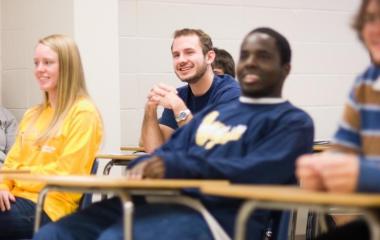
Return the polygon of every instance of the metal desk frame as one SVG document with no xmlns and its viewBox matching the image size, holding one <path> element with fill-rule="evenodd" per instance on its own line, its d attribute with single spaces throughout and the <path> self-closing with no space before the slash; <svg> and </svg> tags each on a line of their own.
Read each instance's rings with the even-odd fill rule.
<svg viewBox="0 0 380 240">
<path fill-rule="evenodd" d="M 241 240 L 245 239 L 246 229 L 246 224 L 249 217 L 256 209 L 261 208 L 280 210 L 296 210 L 300 208 L 306 208 L 312 211 L 326 213 L 330 212 L 331 208 L 335 208 L 340 209 L 344 211 L 350 211 L 359 212 L 363 214 L 363 218 L 368 222 L 372 239 L 376 240 L 380 239 L 380 223 L 376 216 L 371 210 L 371 209 L 355 207 L 351 207 L 335 205 L 308 204 L 298 203 L 293 203 L 277 201 L 275 202 L 252 200 L 247 200 L 242 206 L 238 214 L 236 225 L 235 227 L 236 231 L 234 239 L 237 240 Z"/>
<path fill-rule="evenodd" d="M 150 185 L 144 186 L 130 186 L 126 185 L 114 186 L 78 186 L 72 185 L 68 186 L 60 183 L 46 183 L 46 186 L 40 191 L 37 202 L 36 207 L 34 232 L 37 232 L 40 226 L 41 220 L 41 215 L 47 194 L 51 191 L 78 192 L 82 193 L 87 192 L 105 194 L 114 194 L 120 198 L 123 208 L 124 226 L 124 240 L 132 240 L 133 217 L 134 205 L 129 196 L 138 195 L 143 196 L 168 197 L 168 202 L 175 198 L 190 199 L 192 198 L 181 195 L 181 191 L 186 188 L 200 188 L 206 184 L 227 185 L 228 181 L 220 181 L 210 180 L 202 182 L 194 183 L 192 181 L 185 180 L 190 183 L 178 183 L 173 186 L 169 186 L 172 180 L 166 180 L 169 184 L 162 186 L 159 184 L 155 186 Z M 188 206 L 183 199 L 182 201 L 176 203 Z M 196 208 L 192 207 L 195 211 L 199 211 Z M 179 181 L 173 180 L 174 183 Z"/>
<path fill-rule="evenodd" d="M 124 188 L 120 188 L 92 187 L 71 187 L 55 185 L 49 185 L 44 188 L 39 194 L 37 203 L 36 208 L 34 228 L 34 233 L 36 233 L 40 227 L 41 221 L 42 212 L 46 197 L 48 192 L 52 191 L 75 192 L 82 193 L 87 192 L 91 193 L 108 194 L 115 194 L 115 196 L 119 197 L 121 201 L 123 209 L 124 225 L 124 240 L 132 240 L 132 236 L 133 218 L 134 205 L 130 198 L 131 195 L 158 196 L 180 196 L 180 190 L 159 190 L 155 189 L 139 190 L 127 190 Z"/>
</svg>

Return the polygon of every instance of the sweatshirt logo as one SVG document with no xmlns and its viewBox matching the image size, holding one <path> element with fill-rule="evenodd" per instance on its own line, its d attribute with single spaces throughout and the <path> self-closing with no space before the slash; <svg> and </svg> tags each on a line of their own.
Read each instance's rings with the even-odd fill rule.
<svg viewBox="0 0 380 240">
<path fill-rule="evenodd" d="M 41 152 L 52 153 L 57 149 L 53 146 L 43 145 L 41 149 Z"/>
<path fill-rule="evenodd" d="M 212 149 L 217 143 L 222 145 L 227 143 L 227 142 L 239 140 L 246 130 L 248 128 L 244 125 L 230 126 L 225 125 L 221 122 L 215 120 L 219 116 L 219 112 L 214 111 L 205 116 L 196 133 L 196 143 L 198 146 L 202 146 L 206 149 Z"/>
</svg>

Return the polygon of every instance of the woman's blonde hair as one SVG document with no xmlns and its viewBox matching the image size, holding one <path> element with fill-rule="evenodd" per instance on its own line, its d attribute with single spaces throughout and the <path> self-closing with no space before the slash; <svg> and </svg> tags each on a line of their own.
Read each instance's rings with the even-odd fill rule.
<svg viewBox="0 0 380 240">
<path fill-rule="evenodd" d="M 78 98 L 82 97 L 89 98 L 85 82 L 84 73 L 78 48 L 74 41 L 70 37 L 63 35 L 55 34 L 43 38 L 38 41 L 38 43 L 47 46 L 58 55 L 59 71 L 59 75 L 57 83 L 57 93 L 56 104 L 54 110 L 54 114 L 51 121 L 46 130 L 41 133 L 37 140 L 38 144 L 56 135 L 63 120 L 66 116 L 68 112 Z M 35 119 L 49 104 L 49 97 L 47 91 L 44 94 L 44 102 L 36 108 Z"/>
</svg>

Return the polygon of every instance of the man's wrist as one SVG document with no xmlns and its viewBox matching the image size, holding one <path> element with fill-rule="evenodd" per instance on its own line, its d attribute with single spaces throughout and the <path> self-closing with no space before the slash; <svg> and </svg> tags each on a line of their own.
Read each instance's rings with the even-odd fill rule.
<svg viewBox="0 0 380 240">
<path fill-rule="evenodd" d="M 183 121 L 186 121 L 190 115 L 191 113 L 191 111 L 190 110 L 186 108 L 187 109 L 185 109 L 181 111 L 176 115 L 175 114 L 175 119 L 177 123 L 179 123 Z"/>
<path fill-rule="evenodd" d="M 153 104 L 151 104 L 147 103 L 145 106 L 145 114 L 148 114 L 150 116 L 156 116 L 157 114 L 157 105 Z"/>
</svg>

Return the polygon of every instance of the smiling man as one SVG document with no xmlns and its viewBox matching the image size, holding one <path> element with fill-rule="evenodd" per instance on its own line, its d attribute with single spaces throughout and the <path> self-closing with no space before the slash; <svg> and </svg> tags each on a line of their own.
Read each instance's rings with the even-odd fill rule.
<svg viewBox="0 0 380 240">
<path fill-rule="evenodd" d="M 242 89 L 240 100 L 233 103 L 208 108 L 198 114 L 187 124 L 172 135 L 171 139 L 151 155 L 138 159 L 132 163 L 129 177 L 138 178 L 199 179 L 225 179 L 232 183 L 255 184 L 295 184 L 294 170 L 296 158 L 302 154 L 311 151 L 313 143 L 313 124 L 311 118 L 303 111 L 295 107 L 289 102 L 281 98 L 282 85 L 290 70 L 291 49 L 288 42 L 280 33 L 268 28 L 258 28 L 248 34 L 242 44 L 237 71 Z M 148 203 L 135 202 L 133 237 L 140 240 L 159 239 L 179 239 L 183 240 L 204 239 L 215 239 L 201 215 L 187 207 L 162 203 Z M 83 211 L 42 228 L 34 239 L 104 239 L 123 239 L 123 230 L 122 209 L 119 199 L 114 198 L 92 205 Z M 241 201 L 208 197 L 190 189 L 185 192 L 215 219 L 220 239 L 229 239 L 233 235 L 235 220 Z M 270 225 L 275 235 L 282 214 L 269 211 L 258 211 L 249 221 L 249 239 L 263 239 L 264 230 Z"/>
<path fill-rule="evenodd" d="M 140 145 L 144 146 L 145 151 L 152 152 L 166 141 L 178 127 L 183 126 L 191 120 L 194 114 L 200 111 L 209 105 L 216 105 L 230 102 L 238 99 L 240 91 L 237 83 L 234 78 L 228 75 L 224 75 L 220 76 L 214 75 L 211 65 L 215 59 L 215 55 L 211 38 L 201 30 L 197 29 L 184 29 L 175 31 L 171 49 L 173 62 L 173 66 L 176 76 L 183 82 L 188 84 L 175 90 L 174 87 L 163 84 L 158 84 L 151 89 L 148 95 L 148 99 L 146 104 L 140 140 Z M 157 106 L 161 106 L 165 108 L 161 118 L 157 119 Z"/>
</svg>

